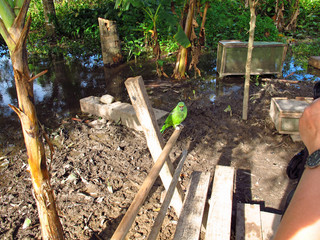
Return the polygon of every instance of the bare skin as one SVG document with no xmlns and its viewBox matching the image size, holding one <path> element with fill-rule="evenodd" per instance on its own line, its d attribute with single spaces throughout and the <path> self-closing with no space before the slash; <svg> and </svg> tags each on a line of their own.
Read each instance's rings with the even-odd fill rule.
<svg viewBox="0 0 320 240">
<path fill-rule="evenodd" d="M 306 168 L 301 178 L 290 204 L 281 222 L 275 237 L 274 240 L 294 239 L 309 240 L 320 239 L 320 166 L 313 169 Z M 310 154 L 319 149 L 320 149 L 320 99 L 314 101 L 311 105 L 306 108 L 300 120 L 299 127 L 300 135 Z"/>
</svg>

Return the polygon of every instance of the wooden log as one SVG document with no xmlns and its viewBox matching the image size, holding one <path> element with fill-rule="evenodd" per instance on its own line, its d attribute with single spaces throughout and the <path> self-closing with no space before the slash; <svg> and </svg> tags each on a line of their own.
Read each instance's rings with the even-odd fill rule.
<svg viewBox="0 0 320 240">
<path fill-rule="evenodd" d="M 175 234 L 173 239 L 176 240 L 186 239 L 191 240 L 197 240 L 199 239 L 202 222 L 203 215 L 205 204 L 207 198 L 207 194 L 210 178 L 210 172 L 192 172 L 190 183 L 182 211 L 179 219 L 177 225 Z"/>
<path fill-rule="evenodd" d="M 262 240 L 261 220 L 260 211 L 260 205 L 258 204 L 248 204 L 238 203 L 237 206 L 236 230 L 236 240 Z"/>
<path fill-rule="evenodd" d="M 161 169 L 166 160 L 166 159 L 173 147 L 177 139 L 180 134 L 180 129 L 176 128 L 160 155 L 158 159 L 150 171 L 130 206 L 125 215 L 122 219 L 111 239 L 113 240 L 124 239 L 128 232 L 140 208 L 144 202 L 156 179 L 159 175 Z"/>
<path fill-rule="evenodd" d="M 280 79 L 263 78 L 262 78 L 261 80 L 267 82 L 277 82 L 286 83 L 295 84 L 300 82 L 298 80 L 294 80 Z"/>
<path fill-rule="evenodd" d="M 142 77 L 138 76 L 139 77 L 129 78 L 125 81 L 125 85 L 129 94 L 131 101 L 140 123 L 146 136 L 147 144 L 153 159 L 155 161 L 157 160 L 161 152 L 164 145 L 164 140 L 161 134 L 150 102 L 146 91 Z M 172 163 L 168 156 L 168 158 L 160 173 L 161 180 L 166 190 L 168 191 L 172 178 L 174 172 L 174 168 Z M 181 211 L 183 202 L 184 194 L 181 187 L 178 182 L 172 199 L 171 204 L 174 208 L 179 217 Z"/>
<path fill-rule="evenodd" d="M 231 225 L 232 203 L 233 191 L 234 171 L 234 167 L 220 166 L 216 166 L 213 184 L 208 217 L 205 239 L 207 240 L 212 239 L 226 240 L 230 240 Z"/>
<path fill-rule="evenodd" d="M 168 208 L 172 198 L 176 184 L 177 184 L 182 168 L 187 156 L 187 152 L 185 149 L 182 154 L 182 157 L 174 173 L 172 181 L 166 194 L 160 210 L 156 218 L 152 229 L 149 235 L 148 240 L 156 240 L 166 214 Z"/>
</svg>

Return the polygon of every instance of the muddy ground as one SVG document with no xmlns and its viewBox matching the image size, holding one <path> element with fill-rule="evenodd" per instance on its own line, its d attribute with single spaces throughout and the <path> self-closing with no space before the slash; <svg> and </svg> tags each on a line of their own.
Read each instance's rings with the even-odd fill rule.
<svg viewBox="0 0 320 240">
<path fill-rule="evenodd" d="M 188 107 L 188 116 L 184 123 L 185 126 L 170 156 L 176 165 L 182 150 L 188 148 L 188 156 L 183 168 L 180 182 L 183 188 L 187 186 L 192 171 L 210 171 L 212 176 L 216 165 L 234 166 L 237 172 L 234 193 L 234 202 L 260 203 L 262 209 L 279 213 L 283 211 L 287 193 L 293 188 L 294 182 L 286 176 L 286 167 L 291 158 L 304 147 L 301 142 L 293 142 L 290 136 L 278 134 L 269 116 L 270 98 L 283 96 L 293 98 L 297 96 L 312 97 L 312 83 L 287 84 L 281 83 L 269 83 L 264 86 L 251 84 L 248 121 L 242 121 L 242 89 L 219 96 L 212 102 L 206 94 L 186 94 L 181 89 L 189 86 L 168 82 L 164 84 L 152 84 L 146 87 L 154 105 L 165 95 L 172 98 L 162 105 L 162 109 L 170 111 L 180 99 L 185 101 Z M 143 133 L 132 130 L 119 124 L 83 114 L 60 120 L 59 126 L 47 130 L 55 147 L 55 151 L 52 162 L 49 156 L 51 179 L 66 239 L 109 239 L 129 206 L 151 167 L 153 162 L 149 153 Z M 14 150 L 7 149 L 0 161 L 0 239 L 40 239 L 40 228 L 35 201 L 32 194 L 30 177 L 28 171 L 26 151 L 21 140 L 21 133 L 15 133 L 11 128 L 3 128 L 1 132 L 17 139 Z M 158 178 L 129 233 L 130 239 L 145 239 L 158 212 L 160 205 L 160 196 L 163 188 Z M 160 233 L 160 239 L 171 239 L 177 222 L 174 210 L 170 208 Z M 163 137 L 167 140 L 172 132 L 170 128 Z M 32 220 L 29 226 L 23 226 L 26 219 Z M 230 105 L 232 113 L 224 111 Z"/>
</svg>

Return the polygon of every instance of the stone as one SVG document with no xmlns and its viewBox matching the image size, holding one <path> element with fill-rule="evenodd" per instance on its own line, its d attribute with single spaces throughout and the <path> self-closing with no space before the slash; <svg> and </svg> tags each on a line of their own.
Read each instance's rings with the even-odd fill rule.
<svg viewBox="0 0 320 240">
<path fill-rule="evenodd" d="M 114 102 L 114 97 L 108 94 L 104 95 L 100 98 L 100 101 L 101 103 L 110 104 Z"/>
</svg>

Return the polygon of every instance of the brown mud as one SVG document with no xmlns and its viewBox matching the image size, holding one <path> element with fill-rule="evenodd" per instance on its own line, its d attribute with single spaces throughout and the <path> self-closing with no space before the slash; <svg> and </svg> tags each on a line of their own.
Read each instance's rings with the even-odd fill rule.
<svg viewBox="0 0 320 240">
<path fill-rule="evenodd" d="M 148 92 L 155 106 L 162 95 L 171 95 L 171 100 L 162 105 L 164 110 L 170 111 L 178 101 L 184 100 L 188 108 L 188 115 L 184 123 L 184 128 L 170 156 L 176 166 L 183 149 L 188 148 L 188 156 L 183 168 L 180 181 L 183 188 L 187 187 L 192 171 L 210 171 L 212 176 L 216 165 L 235 166 L 236 172 L 234 202 L 260 203 L 262 208 L 271 211 L 281 213 L 284 207 L 286 196 L 295 183 L 286 176 L 286 167 L 291 158 L 303 148 L 302 142 L 293 142 L 290 136 L 278 134 L 269 116 L 270 101 L 272 97 L 312 97 L 313 83 L 302 82 L 298 84 L 269 83 L 264 86 L 251 84 L 248 121 L 242 121 L 242 109 L 243 89 L 216 97 L 212 103 L 206 95 L 186 95 L 178 84 L 148 87 Z M 119 223 L 151 168 L 153 163 L 143 134 L 127 128 L 119 124 L 83 114 L 79 114 L 76 118 L 66 118 L 60 122 L 59 127 L 48 131 L 56 150 L 51 163 L 49 155 L 51 181 L 65 234 L 66 239 L 109 239 Z M 17 138 L 14 150 L 5 152 L 0 161 L 0 239 L 40 239 L 40 227 L 27 164 L 27 155 L 20 135 L 12 132 L 11 137 Z M 163 187 L 158 178 L 129 232 L 129 239 L 144 239 L 149 232 L 160 206 L 160 197 Z M 174 210 L 170 208 L 161 230 L 160 239 L 171 239 L 177 222 Z M 171 128 L 164 135 L 166 141 L 172 132 Z M 31 225 L 23 226 L 26 219 L 31 219 Z M 229 104 L 232 111 L 225 111 Z M 9 127 L 6 131 L 11 131 Z"/>
</svg>

